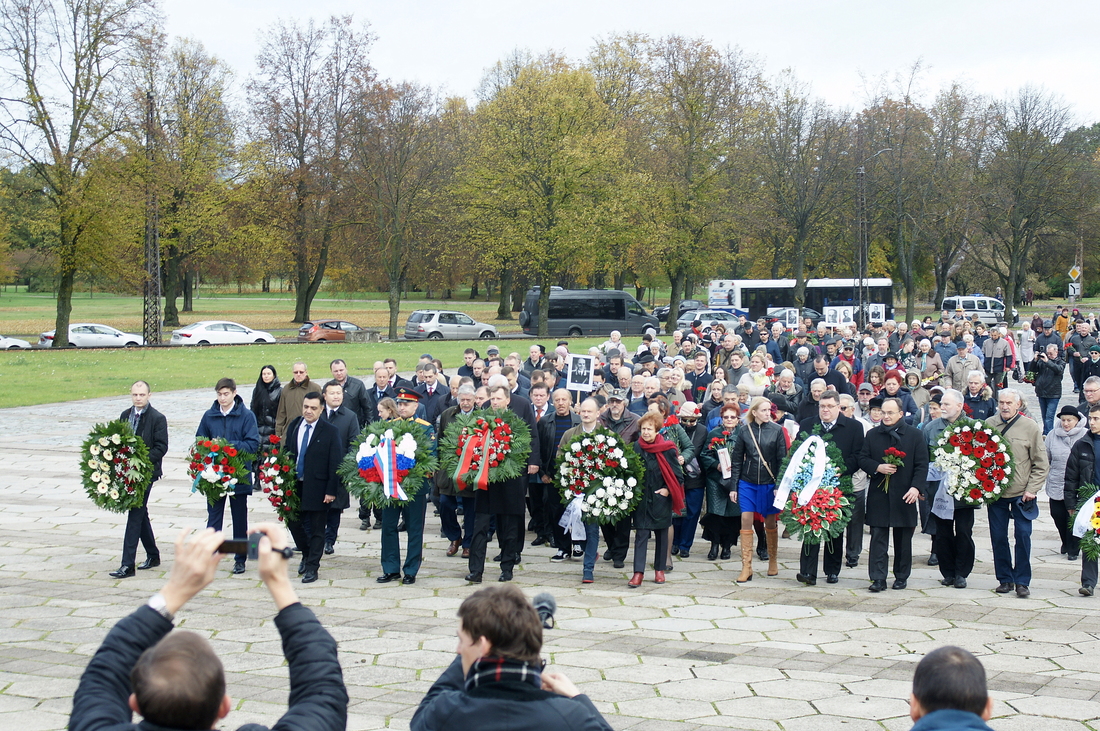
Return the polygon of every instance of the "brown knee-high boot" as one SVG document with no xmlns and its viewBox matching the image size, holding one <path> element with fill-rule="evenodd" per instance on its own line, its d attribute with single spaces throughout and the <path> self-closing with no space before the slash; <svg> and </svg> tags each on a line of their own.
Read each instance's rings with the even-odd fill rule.
<svg viewBox="0 0 1100 731">
<path fill-rule="evenodd" d="M 778 573 L 777 556 L 778 552 L 778 528 L 765 529 L 767 547 L 769 555 L 769 566 L 767 572 L 767 576 L 776 576 Z"/>
<path fill-rule="evenodd" d="M 753 573 L 752 566 L 753 550 L 754 530 L 740 530 L 740 544 L 742 565 L 742 569 L 741 573 L 736 580 L 737 583 L 744 583 L 752 580 Z"/>
</svg>

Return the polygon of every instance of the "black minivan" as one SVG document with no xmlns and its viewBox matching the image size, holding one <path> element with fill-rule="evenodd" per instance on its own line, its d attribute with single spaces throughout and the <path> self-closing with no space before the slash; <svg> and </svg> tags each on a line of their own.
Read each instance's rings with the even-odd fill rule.
<svg viewBox="0 0 1100 731">
<path fill-rule="evenodd" d="M 578 337 L 586 335 L 604 336 L 617 329 L 624 335 L 640 335 L 651 329 L 655 332 L 659 331 L 660 324 L 657 318 L 647 313 L 644 308 L 631 294 L 618 290 L 563 290 L 553 289 L 550 294 L 550 309 L 548 315 L 548 336 L 565 336 Z M 538 335 L 539 303 L 539 287 L 528 290 L 519 320 L 525 334 Z"/>
</svg>

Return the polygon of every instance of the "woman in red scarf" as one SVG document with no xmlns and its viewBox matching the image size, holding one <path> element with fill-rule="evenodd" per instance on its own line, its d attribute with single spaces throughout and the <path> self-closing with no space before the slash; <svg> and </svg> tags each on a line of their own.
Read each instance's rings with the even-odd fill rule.
<svg viewBox="0 0 1100 731">
<path fill-rule="evenodd" d="M 655 534 L 655 564 L 659 566 L 666 560 L 668 539 L 673 513 L 681 514 L 684 508 L 683 475 L 676 446 L 659 434 L 664 421 L 657 413 L 646 413 L 639 422 L 639 440 L 634 446 L 646 469 L 642 486 L 642 498 L 634 512 L 634 526 L 636 532 L 633 563 L 634 573 L 627 585 L 637 589 L 643 579 L 650 534 Z M 665 582 L 664 570 L 655 570 L 655 583 L 661 584 Z"/>
</svg>

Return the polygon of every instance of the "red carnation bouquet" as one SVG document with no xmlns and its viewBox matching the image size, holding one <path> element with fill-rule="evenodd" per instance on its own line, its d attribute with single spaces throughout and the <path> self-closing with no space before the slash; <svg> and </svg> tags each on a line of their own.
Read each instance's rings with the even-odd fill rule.
<svg viewBox="0 0 1100 731">
<path fill-rule="evenodd" d="M 885 449 L 883 459 L 886 464 L 890 464 L 900 468 L 904 465 L 904 460 L 907 455 L 906 453 L 893 447 Z M 880 486 L 884 492 L 888 492 L 890 481 L 892 475 L 887 474 Z"/>
<path fill-rule="evenodd" d="M 236 486 L 239 482 L 247 482 L 248 474 L 247 463 L 253 459 L 254 455 L 241 452 L 224 438 L 210 438 L 199 436 L 191 448 L 188 458 L 188 476 L 193 479 L 192 492 L 201 492 L 209 503 L 213 504 L 222 498 L 234 494 Z"/>
<path fill-rule="evenodd" d="M 272 434 L 262 449 L 257 471 L 257 477 L 260 488 L 274 509 L 280 521 L 297 519 L 300 503 L 300 496 L 297 489 L 297 479 L 295 465 L 289 452 L 285 451 L 278 435 Z"/>
</svg>

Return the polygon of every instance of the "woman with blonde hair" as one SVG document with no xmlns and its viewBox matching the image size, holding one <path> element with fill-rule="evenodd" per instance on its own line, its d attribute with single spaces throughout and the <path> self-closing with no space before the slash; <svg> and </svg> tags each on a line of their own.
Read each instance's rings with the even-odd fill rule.
<svg viewBox="0 0 1100 731">
<path fill-rule="evenodd" d="M 766 356 L 758 351 L 751 356 L 749 366 L 749 371 L 742 376 L 737 385 L 740 386 L 746 386 L 750 395 L 754 397 L 762 396 L 766 388 L 772 384 L 766 372 Z"/>
<path fill-rule="evenodd" d="M 778 532 L 776 525 L 776 515 L 781 511 L 774 507 L 775 489 L 780 465 L 787 453 L 787 444 L 784 429 L 772 421 L 772 403 L 766 398 L 758 397 L 753 399 L 749 407 L 746 424 L 738 430 L 733 441 L 731 455 L 730 500 L 737 502 L 741 511 L 740 545 L 742 560 L 742 571 L 736 581 L 742 584 L 752 580 L 753 530 L 753 515 L 759 513 L 764 520 L 766 540 L 769 557 L 768 576 L 777 575 Z"/>
</svg>

